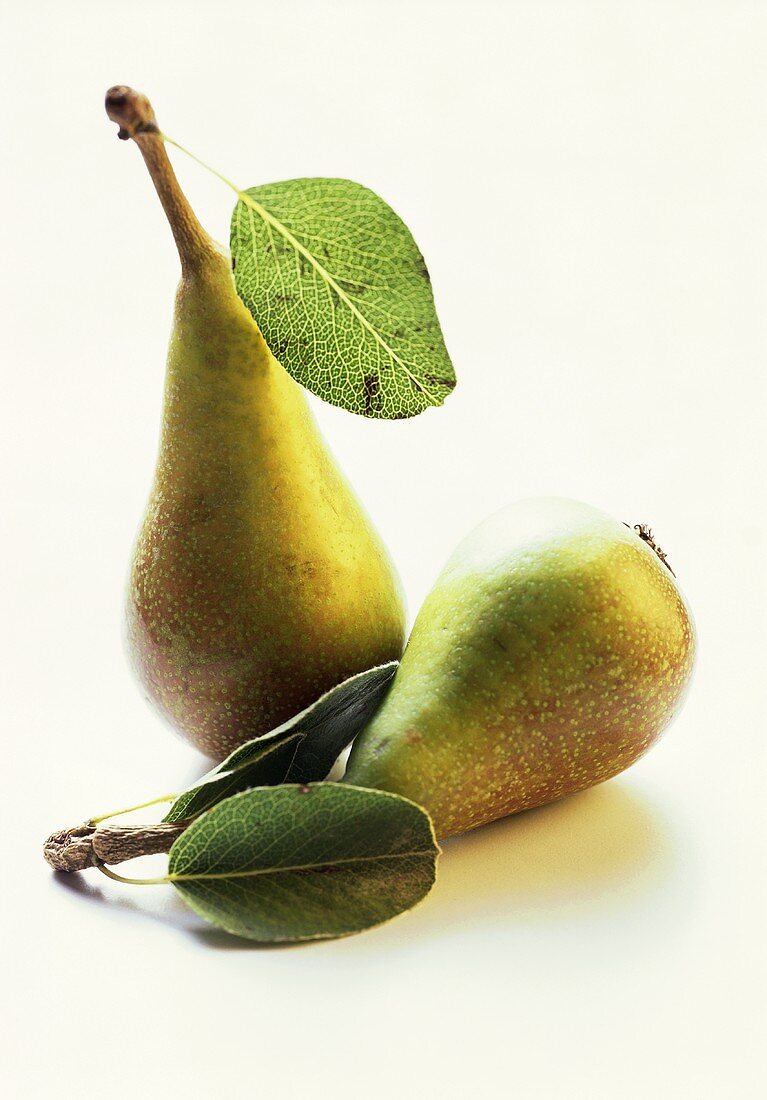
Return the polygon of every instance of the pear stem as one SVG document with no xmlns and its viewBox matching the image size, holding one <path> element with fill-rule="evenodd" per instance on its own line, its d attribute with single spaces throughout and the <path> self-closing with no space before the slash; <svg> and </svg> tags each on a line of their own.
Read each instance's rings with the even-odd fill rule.
<svg viewBox="0 0 767 1100">
<path fill-rule="evenodd" d="M 181 188 L 168 156 L 163 136 L 159 129 L 152 106 L 146 97 L 126 86 L 114 86 L 106 93 L 105 106 L 108 117 L 120 127 L 118 135 L 122 140 L 132 139 L 138 145 L 170 225 L 178 250 L 183 272 L 197 271 L 212 255 L 218 256 L 218 250 L 198 220 Z"/>
<path fill-rule="evenodd" d="M 80 871 L 104 863 L 115 864 L 146 855 L 168 852 L 177 837 L 190 825 L 189 821 L 175 823 L 164 823 L 148 826 L 109 826 L 97 828 L 87 824 L 53 833 L 46 841 L 44 847 L 44 856 L 49 865 L 58 871 L 69 872 Z"/>
</svg>

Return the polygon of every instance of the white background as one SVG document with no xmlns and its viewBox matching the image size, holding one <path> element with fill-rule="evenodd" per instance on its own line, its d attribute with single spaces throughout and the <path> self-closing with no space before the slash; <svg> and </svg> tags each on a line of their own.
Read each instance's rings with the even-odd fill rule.
<svg viewBox="0 0 767 1100">
<path fill-rule="evenodd" d="M 762 490 L 765 338 L 767 11 L 762 3 L 331 3 L 2 3 L 2 313 L 2 713 L 7 747 L 2 791 L 4 1071 L 9 1097 L 377 1097 L 670 1098 L 757 1097 L 766 1085 L 755 1045 L 764 1020 L 764 841 L 765 523 Z M 376 931 L 342 941 L 282 950 L 258 950 L 206 928 L 164 888 L 121 888 L 96 874 L 57 882 L 39 855 L 49 830 L 187 783 L 205 766 L 144 704 L 121 653 L 121 597 L 130 549 L 152 475 L 177 257 L 137 149 L 118 141 L 102 110 L 103 91 L 120 81 L 148 92 L 164 129 L 244 186 L 301 175 L 348 175 L 380 191 L 407 221 L 427 258 L 460 385 L 444 407 L 405 423 L 369 423 L 314 401 L 323 430 L 394 552 L 414 613 L 451 548 L 479 519 L 512 499 L 543 493 L 577 496 L 631 522 L 651 522 L 695 611 L 701 637 L 696 681 L 686 709 L 664 741 L 628 774 L 596 790 L 446 844 L 437 887 L 421 908 Z M 208 229 L 225 241 L 232 195 L 191 162 L 173 154 L 184 185 Z"/>
</svg>

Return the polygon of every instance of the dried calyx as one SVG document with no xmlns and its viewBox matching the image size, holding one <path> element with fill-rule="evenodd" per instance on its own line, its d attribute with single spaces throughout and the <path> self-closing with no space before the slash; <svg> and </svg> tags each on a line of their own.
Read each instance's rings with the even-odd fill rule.
<svg viewBox="0 0 767 1100">
<path fill-rule="evenodd" d="M 666 553 L 656 542 L 651 528 L 645 524 L 634 524 L 633 529 L 644 542 L 651 548 L 673 576 L 677 576 L 668 561 Z"/>
</svg>

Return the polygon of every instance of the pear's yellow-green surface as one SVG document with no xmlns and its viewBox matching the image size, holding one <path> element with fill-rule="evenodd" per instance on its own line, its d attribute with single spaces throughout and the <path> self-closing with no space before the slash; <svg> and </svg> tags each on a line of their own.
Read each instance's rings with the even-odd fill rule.
<svg viewBox="0 0 767 1100">
<path fill-rule="evenodd" d="M 151 698 L 175 727 L 209 755 L 222 758 L 238 744 L 281 723 L 348 676 L 399 656 L 404 642 L 404 615 L 398 580 L 382 543 L 324 444 L 301 389 L 273 358 L 254 322 L 236 296 L 227 260 L 213 253 L 202 269 L 181 281 L 168 360 L 160 454 L 148 508 L 135 551 L 127 606 L 128 634 L 134 665 Z"/>
<path fill-rule="evenodd" d="M 182 267 L 168 358 L 160 452 L 148 507 L 135 548 L 127 601 L 128 642 L 133 664 L 151 699 L 174 727 L 208 755 L 222 759 L 237 745 L 282 723 L 350 675 L 401 656 L 406 622 L 400 584 L 381 539 L 325 446 L 302 390 L 272 356 L 261 333 L 236 293 L 229 259 L 204 232 L 179 187 L 148 101 L 131 89 L 119 85 L 107 92 L 107 114 L 139 145 L 177 241 Z"/>
<path fill-rule="evenodd" d="M 485 521 L 459 545 L 421 609 L 391 690 L 372 722 L 354 743 L 344 781 L 399 793 L 424 806 L 432 815 L 437 836 L 446 837 L 597 784 L 623 771 L 647 750 L 679 709 L 693 666 L 695 638 L 690 614 L 670 571 L 635 531 L 590 506 L 567 500 L 541 499 L 514 504 Z"/>
</svg>

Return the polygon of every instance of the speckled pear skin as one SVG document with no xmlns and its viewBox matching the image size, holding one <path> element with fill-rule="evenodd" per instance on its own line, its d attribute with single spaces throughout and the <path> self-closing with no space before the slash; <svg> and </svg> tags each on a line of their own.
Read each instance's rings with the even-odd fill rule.
<svg viewBox="0 0 767 1100">
<path fill-rule="evenodd" d="M 324 444 L 301 389 L 280 366 L 235 290 L 231 258 L 206 234 L 179 185 L 151 104 L 146 96 L 123 84 L 108 89 L 104 105 L 122 140 L 133 140 L 140 150 L 176 241 L 182 272 L 168 357 L 160 451 L 150 499 L 134 552 L 127 598 L 127 641 L 132 663 L 150 699 L 181 734 L 214 759 L 222 759 L 241 743 L 277 726 L 349 676 L 401 656 L 405 621 L 400 584 L 384 546 Z"/>
<path fill-rule="evenodd" d="M 134 553 L 127 602 L 127 635 L 133 665 L 149 696 L 170 723 L 207 755 L 221 759 L 237 745 L 283 722 L 349 675 L 401 656 L 406 624 L 399 582 L 384 546 L 324 444 L 302 390 L 277 363 L 235 291 L 229 261 L 212 247 L 194 270 L 185 271 L 178 292 L 168 362 L 160 452 L 151 497 Z"/>
<path fill-rule="evenodd" d="M 457 548 L 420 611 L 391 690 L 373 720 L 354 743 L 344 781 L 360 786 L 379 788 L 402 794 L 429 809 L 439 837 L 446 837 L 600 783 L 628 768 L 653 744 L 680 708 L 693 665 L 696 638 L 690 613 L 670 571 L 636 532 L 592 507 L 563 499 L 539 499 L 512 505 L 486 520 Z"/>
</svg>

